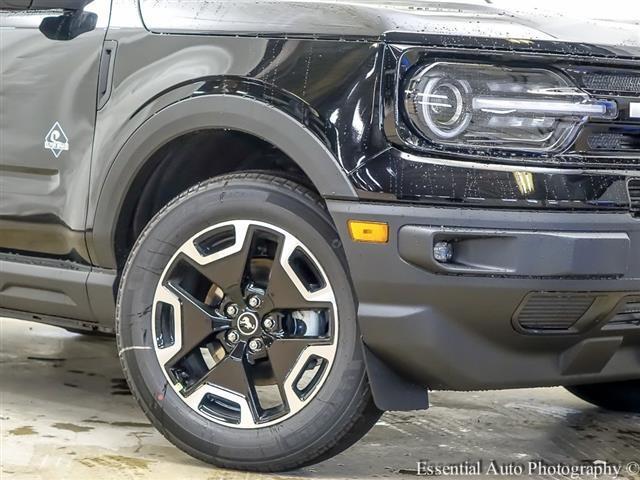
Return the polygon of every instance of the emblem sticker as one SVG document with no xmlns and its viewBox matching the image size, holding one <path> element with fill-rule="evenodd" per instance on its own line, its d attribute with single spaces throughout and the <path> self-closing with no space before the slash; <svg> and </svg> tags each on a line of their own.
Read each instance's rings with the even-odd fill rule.
<svg viewBox="0 0 640 480">
<path fill-rule="evenodd" d="M 56 158 L 60 156 L 63 151 L 69 151 L 69 145 L 68 138 L 64 132 L 59 122 L 56 122 L 45 137 L 44 148 L 52 151 Z"/>
</svg>

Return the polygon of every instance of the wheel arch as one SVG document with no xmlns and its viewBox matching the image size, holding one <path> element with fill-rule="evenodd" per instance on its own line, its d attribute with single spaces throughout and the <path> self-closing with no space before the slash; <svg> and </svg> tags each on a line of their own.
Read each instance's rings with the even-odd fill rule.
<svg viewBox="0 0 640 480">
<path fill-rule="evenodd" d="M 357 194 L 347 175 L 331 150 L 330 142 L 321 140 L 312 129 L 293 116 L 262 100 L 236 94 L 211 94 L 200 96 L 194 96 L 175 102 L 164 108 L 144 122 L 129 138 L 114 159 L 102 184 L 89 230 L 87 241 L 94 265 L 116 272 L 119 267 L 115 239 L 118 226 L 129 195 L 135 187 L 134 183 L 154 154 L 173 140 L 190 133 L 205 130 L 226 130 L 242 133 L 269 143 L 293 160 L 324 199 L 358 199 Z M 367 353 L 366 365 L 373 388 L 373 395 L 377 405 L 385 409 L 403 410 L 424 408 L 428 405 L 423 390 L 419 393 L 415 386 L 404 382 L 389 372 Z M 105 286 L 96 293 L 89 284 L 90 295 L 96 310 L 102 312 L 103 321 L 111 317 L 114 299 L 110 293 L 113 285 Z M 410 400 L 398 401 L 398 395 L 389 396 L 385 393 L 391 384 L 397 392 L 411 392 Z M 117 274 L 114 279 L 117 285 Z"/>
<path fill-rule="evenodd" d="M 115 269 L 118 265 L 115 247 L 115 236 L 119 220 L 136 178 L 147 164 L 154 153 L 173 140 L 189 133 L 205 130 L 226 130 L 244 133 L 271 144 L 294 162 L 313 184 L 323 198 L 356 199 L 357 195 L 344 170 L 328 147 L 308 127 L 292 116 L 263 101 L 239 95 L 213 94 L 192 97 L 173 103 L 152 116 L 138 128 L 119 151 L 108 172 L 98 198 L 88 240 L 89 249 L 95 265 Z"/>
</svg>

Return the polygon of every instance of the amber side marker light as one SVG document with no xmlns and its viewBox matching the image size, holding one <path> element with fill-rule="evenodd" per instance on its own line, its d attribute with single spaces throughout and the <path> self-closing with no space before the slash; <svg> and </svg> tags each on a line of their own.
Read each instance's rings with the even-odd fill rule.
<svg viewBox="0 0 640 480">
<path fill-rule="evenodd" d="M 348 225 L 351 238 L 356 242 L 377 243 L 381 244 L 388 243 L 389 239 L 389 228 L 388 224 L 379 222 L 370 222 L 353 220 L 349 220 Z"/>
</svg>

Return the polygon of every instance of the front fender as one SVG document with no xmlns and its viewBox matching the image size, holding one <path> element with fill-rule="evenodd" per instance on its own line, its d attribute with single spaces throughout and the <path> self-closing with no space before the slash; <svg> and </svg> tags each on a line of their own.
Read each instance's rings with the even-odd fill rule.
<svg viewBox="0 0 640 480">
<path fill-rule="evenodd" d="M 192 97 L 172 104 L 154 115 L 136 130 L 119 152 L 110 169 L 101 190 L 95 211 L 91 237 L 95 264 L 108 268 L 116 268 L 117 264 L 113 246 L 117 222 L 128 192 L 136 176 L 154 152 L 171 140 L 187 133 L 204 129 L 231 129 L 254 135 L 272 144 L 294 160 L 316 186 L 322 196 L 332 198 L 353 199 L 357 198 L 356 192 L 344 171 L 328 148 L 305 126 L 291 116 L 270 105 L 255 99 L 236 95 L 221 94 Z"/>
</svg>

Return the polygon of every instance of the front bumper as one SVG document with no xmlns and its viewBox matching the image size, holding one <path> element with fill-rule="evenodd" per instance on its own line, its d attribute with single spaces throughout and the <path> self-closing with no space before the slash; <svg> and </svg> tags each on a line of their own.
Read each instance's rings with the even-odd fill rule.
<svg viewBox="0 0 640 480">
<path fill-rule="evenodd" d="M 342 239 L 359 305 L 359 320 L 364 342 L 372 352 L 405 377 L 429 388 L 467 390 L 579 384 L 640 378 L 640 326 L 621 320 L 634 319 L 635 304 L 640 305 L 640 221 L 627 213 L 577 213 L 426 207 L 335 201 L 327 202 Z M 384 221 L 390 225 L 390 241 L 386 245 L 353 243 L 346 228 L 348 219 Z M 452 264 L 440 264 L 433 259 L 433 242 L 452 241 L 457 252 Z"/>
</svg>

